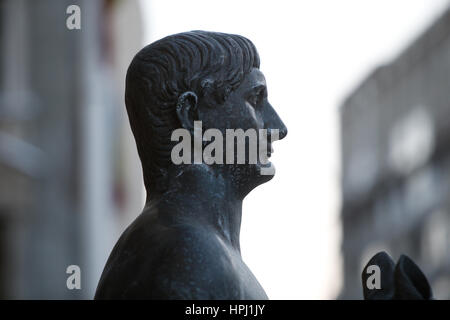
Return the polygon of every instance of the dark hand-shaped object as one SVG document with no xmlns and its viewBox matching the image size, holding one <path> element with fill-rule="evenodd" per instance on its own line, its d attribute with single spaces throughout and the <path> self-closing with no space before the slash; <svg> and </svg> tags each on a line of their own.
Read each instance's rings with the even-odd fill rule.
<svg viewBox="0 0 450 320">
<path fill-rule="evenodd" d="M 426 277 L 420 269 L 409 257 L 402 255 L 396 265 L 388 254 L 384 252 L 378 252 L 367 264 L 362 273 L 362 279 L 364 298 L 366 300 L 429 300 L 433 299 L 432 290 Z M 368 280 L 372 273 L 368 268 L 373 265 L 378 266 L 381 274 L 380 288 L 369 288 L 368 284 Z"/>
</svg>

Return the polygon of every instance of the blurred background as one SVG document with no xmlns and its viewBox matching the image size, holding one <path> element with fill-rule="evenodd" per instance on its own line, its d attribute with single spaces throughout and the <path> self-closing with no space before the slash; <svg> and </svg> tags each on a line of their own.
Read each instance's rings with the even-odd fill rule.
<svg viewBox="0 0 450 320">
<path fill-rule="evenodd" d="M 450 0 L 239 1 L 97 0 L 0 0 L 0 299 L 91 299 L 109 253 L 122 232 L 142 210 L 145 198 L 140 164 L 124 106 L 124 83 L 126 70 L 135 53 L 145 45 L 170 34 L 197 29 L 241 34 L 254 42 L 260 54 L 261 66 L 268 83 L 269 99 L 289 129 L 288 138 L 275 144 L 272 159 L 278 170 L 272 181 L 255 189 L 244 202 L 241 243 L 243 257 L 272 299 L 362 299 L 361 271 L 372 255 L 384 249 L 396 260 L 403 253 L 411 257 L 426 274 L 438 299 L 450 299 L 450 120 Z M 81 8 L 81 30 L 68 30 L 66 8 L 74 3 Z M 81 289 L 68 290 L 66 269 L 70 264 L 81 267 Z"/>
</svg>

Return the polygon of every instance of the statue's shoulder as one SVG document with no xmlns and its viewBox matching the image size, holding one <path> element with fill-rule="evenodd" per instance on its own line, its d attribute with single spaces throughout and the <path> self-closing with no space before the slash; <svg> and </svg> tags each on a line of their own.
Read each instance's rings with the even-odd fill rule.
<svg viewBox="0 0 450 320">
<path fill-rule="evenodd" d="M 213 294 L 234 291 L 230 264 L 232 263 L 226 250 L 218 236 L 201 225 L 168 221 L 155 214 L 142 214 L 124 232 L 111 253 L 102 275 L 95 298 L 133 299 L 135 297 L 155 299 L 206 299 L 219 298 Z M 212 286 L 218 290 L 211 290 Z"/>
<path fill-rule="evenodd" d="M 171 299 L 237 299 L 241 293 L 239 280 L 234 271 L 234 266 L 233 258 L 227 248 L 213 230 L 206 230 L 201 227 L 190 225 L 175 226 L 176 236 L 171 239 L 171 246 L 166 248 L 167 256 L 159 261 L 159 269 L 156 287 L 160 289 L 161 295 Z"/>
</svg>

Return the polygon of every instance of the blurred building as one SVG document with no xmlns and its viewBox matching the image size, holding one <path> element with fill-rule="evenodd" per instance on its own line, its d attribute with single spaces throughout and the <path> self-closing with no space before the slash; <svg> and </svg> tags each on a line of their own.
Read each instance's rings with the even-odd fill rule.
<svg viewBox="0 0 450 320">
<path fill-rule="evenodd" d="M 137 1 L 89 0 L 0 0 L 0 290 L 0 298 L 48 298 L 67 299 L 92 298 L 98 280 L 109 253 L 122 230 L 141 210 L 143 201 L 141 169 L 124 106 L 124 82 L 126 69 L 133 56 L 141 47 L 141 18 Z M 68 290 L 66 286 L 66 267 L 77 264 L 81 269 L 81 290 Z M 69 15 L 65 12 L 69 5 L 78 5 L 81 10 L 81 29 L 69 30 L 65 24 Z"/>
<path fill-rule="evenodd" d="M 342 210 L 343 231 L 344 283 L 340 298 L 347 299 L 362 299 L 361 273 L 364 266 L 376 252 L 386 250 L 396 261 L 402 253 L 411 257 L 422 269 L 430 281 L 436 298 L 450 298 L 450 54 L 450 10 L 448 10 L 425 32 L 393 62 L 376 70 L 346 99 L 341 109 L 342 188 L 343 205 Z"/>
</svg>

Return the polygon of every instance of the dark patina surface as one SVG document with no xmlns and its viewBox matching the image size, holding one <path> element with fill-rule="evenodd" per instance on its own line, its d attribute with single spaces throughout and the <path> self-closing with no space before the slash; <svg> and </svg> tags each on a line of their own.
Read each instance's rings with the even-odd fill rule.
<svg viewBox="0 0 450 320">
<path fill-rule="evenodd" d="M 174 129 L 183 128 L 192 131 L 194 121 L 202 121 L 203 130 L 216 128 L 225 133 L 225 129 L 277 129 L 281 140 L 287 133 L 287 129 L 267 100 L 267 90 L 265 78 L 259 68 L 259 56 L 253 44 L 242 36 L 211 32 L 195 31 L 170 36 L 151 44 L 140 51 L 133 60 L 128 70 L 126 82 L 126 104 L 130 122 L 142 164 L 147 195 L 146 205 L 143 211 L 121 236 L 110 255 L 97 288 L 95 299 L 267 299 L 266 293 L 242 259 L 239 240 L 243 199 L 255 187 L 271 179 L 274 175 L 261 175 L 262 164 L 188 164 L 176 165 L 171 162 L 170 153 L 174 143 L 170 138 Z"/>
</svg>

